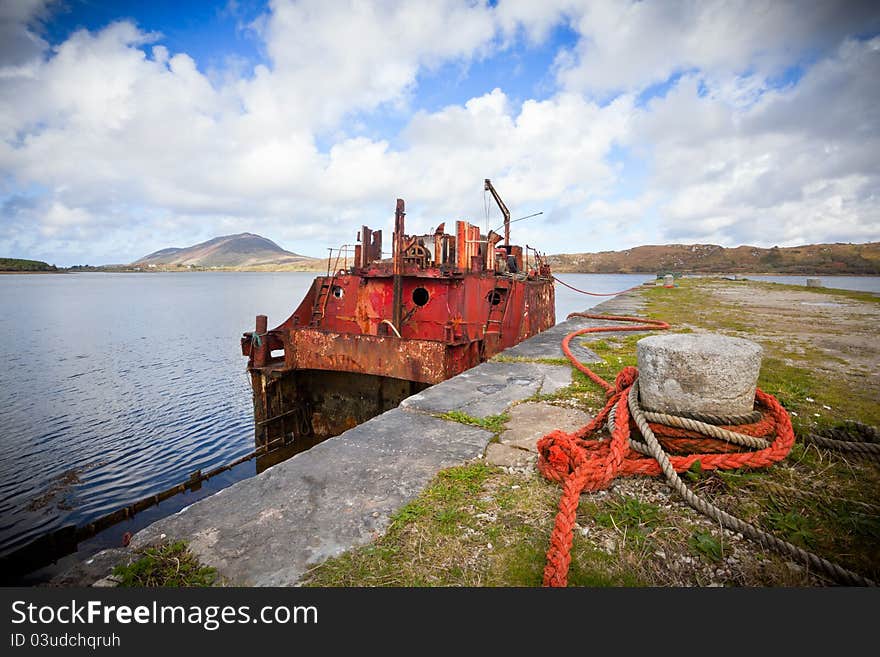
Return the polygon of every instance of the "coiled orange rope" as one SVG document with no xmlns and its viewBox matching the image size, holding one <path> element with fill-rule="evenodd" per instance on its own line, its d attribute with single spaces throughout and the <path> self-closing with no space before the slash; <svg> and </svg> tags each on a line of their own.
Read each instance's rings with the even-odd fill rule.
<svg viewBox="0 0 880 657">
<path fill-rule="evenodd" d="M 573 338 L 587 333 L 668 329 L 669 325 L 664 322 L 633 317 L 576 313 L 569 316 L 637 323 L 631 326 L 606 326 L 585 328 L 568 334 L 561 343 L 563 351 L 576 368 L 606 390 L 607 403 L 592 421 L 573 434 L 555 430 L 541 438 L 537 445 L 539 454 L 538 467 L 544 477 L 562 483 L 563 491 L 550 541 L 544 573 L 544 586 L 565 586 L 571 558 L 571 549 L 580 493 L 606 488 L 620 475 L 660 475 L 663 471 L 655 457 L 644 455 L 630 446 L 631 420 L 628 396 L 639 375 L 635 367 L 625 367 L 611 385 L 584 365 L 572 354 L 569 345 Z M 698 460 L 704 470 L 767 466 L 785 458 L 794 444 L 795 436 L 788 413 L 774 397 L 758 389 L 756 393 L 756 409 L 761 411 L 761 419 L 756 423 L 724 427 L 738 433 L 767 439 L 769 447 L 752 451 L 740 451 L 741 447 L 688 430 L 652 423 L 648 424 L 664 448 L 673 452 L 696 450 L 703 452 L 669 456 L 669 462 L 676 472 L 686 471 Z M 593 438 L 603 428 L 613 408 L 614 418 L 610 441 Z"/>
</svg>

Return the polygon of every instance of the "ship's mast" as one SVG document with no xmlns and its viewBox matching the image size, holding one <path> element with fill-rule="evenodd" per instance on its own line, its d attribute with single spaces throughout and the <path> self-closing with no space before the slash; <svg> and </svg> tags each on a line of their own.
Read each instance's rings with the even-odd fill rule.
<svg viewBox="0 0 880 657">
<path fill-rule="evenodd" d="M 397 199 L 395 215 L 395 227 L 393 235 L 393 299 L 392 320 L 393 324 L 397 331 L 401 331 L 402 305 L 403 242 L 404 238 L 404 225 L 405 207 L 403 199 Z"/>
<path fill-rule="evenodd" d="M 504 245 L 509 247 L 510 241 L 510 213 L 507 207 L 491 183 L 490 179 L 485 179 L 484 189 L 491 192 L 493 197 L 500 209 L 504 217 Z"/>
</svg>

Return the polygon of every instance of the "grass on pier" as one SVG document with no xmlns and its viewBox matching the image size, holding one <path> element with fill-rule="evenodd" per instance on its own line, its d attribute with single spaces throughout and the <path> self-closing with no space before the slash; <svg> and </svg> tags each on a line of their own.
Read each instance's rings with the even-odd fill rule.
<svg viewBox="0 0 880 657">
<path fill-rule="evenodd" d="M 113 577 L 121 587 L 205 587 L 214 585 L 217 581 L 217 570 L 211 567 L 204 566 L 190 550 L 184 541 L 175 541 L 143 549 L 140 557 L 126 564 L 120 564 L 114 568 Z"/>
</svg>

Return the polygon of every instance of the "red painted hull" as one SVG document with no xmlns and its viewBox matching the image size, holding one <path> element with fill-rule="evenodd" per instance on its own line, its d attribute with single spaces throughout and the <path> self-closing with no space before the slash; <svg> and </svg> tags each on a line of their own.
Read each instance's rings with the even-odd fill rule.
<svg viewBox="0 0 880 657">
<path fill-rule="evenodd" d="M 391 280 L 386 275 L 348 274 L 334 277 L 318 277 L 298 309 L 283 323 L 265 335 L 258 350 L 250 337 L 243 340 L 243 353 L 256 361 L 250 368 L 276 372 L 311 369 L 339 371 L 378 375 L 434 384 L 453 376 L 555 324 L 555 298 L 552 280 L 500 278 L 491 273 L 471 274 L 461 277 L 422 275 L 404 276 L 402 286 L 407 318 L 401 325 L 398 338 L 385 322 L 391 317 Z M 316 296 L 323 284 L 332 286 L 324 317 L 316 327 L 309 324 Z M 411 301 L 414 296 L 420 301 L 426 298 L 421 306 Z M 268 352 L 261 360 L 257 351 Z M 281 351 L 283 355 L 270 356 Z"/>
</svg>

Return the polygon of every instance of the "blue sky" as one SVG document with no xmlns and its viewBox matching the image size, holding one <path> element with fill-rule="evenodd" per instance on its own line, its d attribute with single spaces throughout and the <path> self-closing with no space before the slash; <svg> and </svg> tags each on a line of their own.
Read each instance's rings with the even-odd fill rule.
<svg viewBox="0 0 880 657">
<path fill-rule="evenodd" d="M 96 0 L 67 0 L 50 7 L 50 16 L 34 28 L 52 45 L 62 44 L 77 30 L 99 31 L 114 21 L 130 20 L 148 32 L 162 33 L 162 43 L 172 51 L 189 53 L 198 64 L 202 72 L 221 67 L 228 56 L 242 57 L 253 64 L 266 61 L 260 40 L 246 26 L 267 10 L 266 3 L 241 1 L 234 3 L 197 1 L 185 2 L 166 0 L 115 0 L 111 2 Z"/>
<path fill-rule="evenodd" d="M 259 233 L 298 253 L 322 256 L 328 247 L 351 242 L 360 224 L 389 228 L 396 197 L 405 198 L 413 233 L 459 217 L 486 224 L 482 179 L 491 177 L 515 216 L 544 213 L 515 227 L 514 238 L 550 253 L 595 251 L 671 242 L 761 246 L 880 241 L 880 117 L 880 12 L 873 3 L 611 1 L 377 2 L 295 0 L 180 3 L 17 0 L 0 7 L 0 256 L 39 258 L 61 265 L 129 262 L 151 251 L 245 231 Z"/>
</svg>

